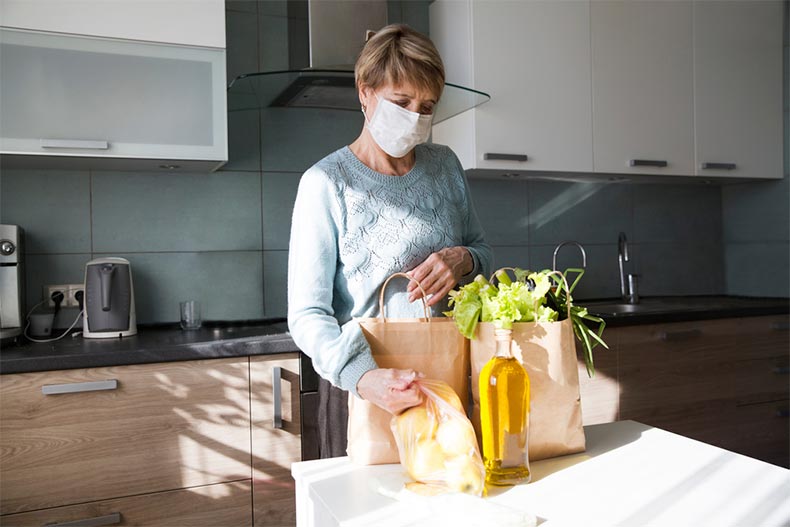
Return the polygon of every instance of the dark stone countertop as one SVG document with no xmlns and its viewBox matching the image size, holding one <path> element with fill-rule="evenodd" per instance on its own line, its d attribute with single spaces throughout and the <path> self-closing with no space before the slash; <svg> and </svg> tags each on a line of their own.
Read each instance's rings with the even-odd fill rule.
<svg viewBox="0 0 790 527">
<path fill-rule="evenodd" d="M 300 351 L 287 332 L 287 324 L 284 318 L 241 322 L 208 323 L 198 331 L 184 331 L 176 324 L 139 326 L 137 336 L 120 339 L 86 339 L 68 336 L 51 343 L 27 343 L 20 345 L 3 345 L 0 351 L 0 374 L 5 374 L 83 368 L 272 354 Z M 644 297 L 635 307 L 615 300 L 578 300 L 578 304 L 588 308 L 588 312 L 602 317 L 610 327 L 679 322 L 726 318 L 786 314 L 790 313 L 790 300 L 783 298 L 754 298 L 727 296 Z M 308 371 L 314 376 L 307 357 L 303 355 L 303 371 Z M 307 385 L 315 385 L 312 379 Z"/>
<path fill-rule="evenodd" d="M 200 330 L 184 331 L 176 324 L 139 326 L 137 335 L 120 339 L 89 339 L 67 336 L 60 340 L 48 343 L 35 343 L 26 341 L 19 345 L 2 346 L 0 350 L 0 373 L 5 374 L 83 368 L 232 357 L 273 354 L 299 351 L 287 331 L 287 324 L 284 319 L 274 319 L 233 323 L 208 323 Z"/>
<path fill-rule="evenodd" d="M 590 313 L 604 319 L 608 327 L 668 323 L 756 316 L 778 315 L 790 313 L 790 298 L 767 298 L 728 296 L 669 296 L 667 297 L 643 297 L 637 305 L 625 304 L 618 299 L 600 300 L 580 300 L 575 303 L 587 308 Z"/>
</svg>

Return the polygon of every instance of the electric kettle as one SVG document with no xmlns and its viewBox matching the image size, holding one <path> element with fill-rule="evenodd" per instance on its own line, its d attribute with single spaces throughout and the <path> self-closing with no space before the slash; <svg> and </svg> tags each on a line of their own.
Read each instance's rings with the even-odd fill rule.
<svg viewBox="0 0 790 527">
<path fill-rule="evenodd" d="M 85 269 L 85 301 L 83 321 L 83 338 L 113 338 L 130 336 L 137 334 L 134 296 L 130 264 L 127 259 L 115 257 L 93 259 L 87 263 Z"/>
</svg>

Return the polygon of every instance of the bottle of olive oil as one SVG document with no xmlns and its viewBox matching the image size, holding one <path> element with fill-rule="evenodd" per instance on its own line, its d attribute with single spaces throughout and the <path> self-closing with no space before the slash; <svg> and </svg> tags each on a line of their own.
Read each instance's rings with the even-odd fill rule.
<svg viewBox="0 0 790 527">
<path fill-rule="evenodd" d="M 486 470 L 486 483 L 493 485 L 509 485 L 528 482 L 530 478 L 528 455 L 529 417 L 529 378 L 524 368 L 511 352 L 512 331 L 496 329 L 495 333 L 496 345 L 496 353 L 482 368 L 479 379 L 483 457 Z"/>
</svg>

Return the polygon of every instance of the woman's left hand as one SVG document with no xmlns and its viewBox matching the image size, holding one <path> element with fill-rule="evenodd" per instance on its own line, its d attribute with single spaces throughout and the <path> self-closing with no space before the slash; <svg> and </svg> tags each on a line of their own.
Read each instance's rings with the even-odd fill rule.
<svg viewBox="0 0 790 527">
<path fill-rule="evenodd" d="M 471 272 L 474 266 L 474 262 L 470 253 L 465 247 L 457 246 L 442 249 L 431 254 L 427 259 L 410 271 L 407 274 L 419 282 L 428 297 L 427 306 L 432 306 L 441 301 L 458 282 L 461 277 Z M 409 301 L 413 301 L 418 299 L 423 295 L 415 282 L 411 281 L 408 286 Z"/>
</svg>

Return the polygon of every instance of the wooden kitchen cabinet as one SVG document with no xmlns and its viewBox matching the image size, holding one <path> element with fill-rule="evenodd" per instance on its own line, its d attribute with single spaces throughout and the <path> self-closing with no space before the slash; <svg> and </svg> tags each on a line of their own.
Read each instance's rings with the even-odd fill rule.
<svg viewBox="0 0 790 527">
<path fill-rule="evenodd" d="M 299 354 L 284 354 L 275 356 L 250 356 L 250 388 L 252 427 L 253 517 L 254 526 L 274 526 L 295 525 L 295 493 L 294 482 L 290 472 L 291 464 L 302 460 L 301 445 L 301 414 L 300 409 Z"/>
<path fill-rule="evenodd" d="M 696 174 L 701 176 L 783 178 L 782 67 L 782 42 L 783 8 L 781 1 L 708 0 L 693 2 L 694 47 L 694 111 Z"/>
<path fill-rule="evenodd" d="M 250 411 L 248 358 L 235 358 L 3 375 L 0 390 L 2 401 L 0 408 L 0 515 L 191 487 L 250 479 Z"/>
<path fill-rule="evenodd" d="M 492 169 L 498 174 L 524 170 L 592 172 L 592 131 L 589 2 L 576 0 L 559 2 L 535 1 L 478 2 L 472 1 L 438 0 L 431 3 L 431 36 L 444 59 L 448 82 L 471 86 L 492 95 L 489 102 L 433 127 L 433 141 L 452 146 L 465 169 Z M 524 156 L 521 159 L 486 159 L 497 154 Z"/>
<path fill-rule="evenodd" d="M 0 521 L 5 527 L 38 527 L 52 524 L 87 525 L 148 526 L 213 527 L 241 527 L 251 525 L 250 493 L 252 485 L 247 481 L 224 483 L 122 498 L 3 516 Z"/>
<path fill-rule="evenodd" d="M 597 0 L 590 3 L 592 56 L 593 154 L 595 172 L 614 173 L 689 175 L 694 173 L 694 135 L 692 25 L 692 2 L 643 2 L 616 0 Z M 665 162 L 666 166 L 630 166 L 634 161 Z"/>
<path fill-rule="evenodd" d="M 0 110 L 3 116 L 0 126 L 0 153 L 7 166 L 57 166 L 78 161 L 90 168 L 136 168 L 162 170 L 173 164 L 181 169 L 216 169 L 227 160 L 227 139 L 224 49 L 191 47 L 17 30 L 0 28 Z"/>
<path fill-rule="evenodd" d="M 593 356 L 595 371 L 594 376 L 589 377 L 585 365 L 583 351 L 583 345 L 575 339 L 580 390 L 583 424 L 588 425 L 612 422 L 619 420 L 620 388 L 618 380 L 619 358 L 617 341 L 618 335 L 616 331 L 606 330 L 603 337 L 610 349 L 599 346 L 593 349 Z"/>
<path fill-rule="evenodd" d="M 604 333 L 605 341 L 616 346 L 618 360 L 619 420 L 632 419 L 753 457 L 787 467 L 790 462 L 790 431 L 788 417 L 788 315 L 748 317 L 702 321 L 609 328 Z M 611 393 L 603 391 L 583 376 L 580 362 L 583 412 L 585 408 L 585 397 L 594 399 L 586 406 L 595 408 L 601 400 L 611 400 Z M 605 355 L 602 350 L 596 357 Z"/>
</svg>

